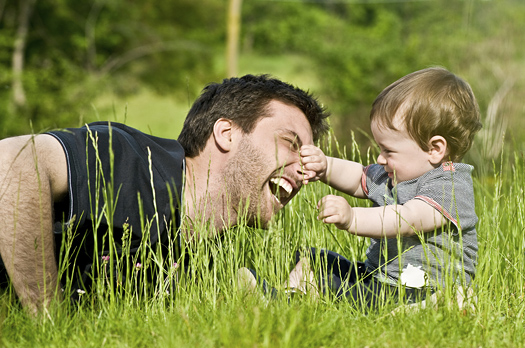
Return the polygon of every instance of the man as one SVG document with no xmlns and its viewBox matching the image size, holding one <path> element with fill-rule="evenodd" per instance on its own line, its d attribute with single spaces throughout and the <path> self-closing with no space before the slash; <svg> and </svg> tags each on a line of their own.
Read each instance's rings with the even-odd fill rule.
<svg viewBox="0 0 525 348">
<path fill-rule="evenodd" d="M 57 258 L 61 249 L 78 254 L 76 265 L 80 273 L 89 271 L 93 256 L 112 252 L 101 237 L 108 232 L 116 242 L 130 233 L 130 251 L 135 253 L 144 239 L 153 247 L 157 244 L 170 245 L 167 230 L 181 226 L 181 215 L 187 218 L 187 233 L 207 234 L 222 231 L 236 224 L 241 216 L 253 225 L 266 226 L 273 214 L 286 205 L 313 173 L 302 171 L 298 149 L 304 144 L 313 144 L 328 128 L 326 121 L 328 115 L 312 96 L 299 89 L 267 76 L 247 75 L 207 86 L 190 110 L 178 141 L 153 137 L 123 125 L 100 122 L 83 127 L 33 136 L 20 136 L 0 141 L 0 251 L 5 268 L 23 305 L 34 312 L 48 305 L 55 296 L 58 282 Z M 69 244 L 60 244 L 64 230 L 74 231 L 77 237 Z"/>
</svg>

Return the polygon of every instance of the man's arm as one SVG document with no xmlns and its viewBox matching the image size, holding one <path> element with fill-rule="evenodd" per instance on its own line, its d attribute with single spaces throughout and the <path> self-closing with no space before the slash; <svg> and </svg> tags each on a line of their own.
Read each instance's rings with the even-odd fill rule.
<svg viewBox="0 0 525 348">
<path fill-rule="evenodd" d="M 58 286 L 57 264 L 54 252 L 53 221 L 53 202 L 63 198 L 67 193 L 68 187 L 67 183 L 68 179 L 66 158 L 61 145 L 55 138 L 49 135 L 38 135 L 34 136 L 22 136 L 0 140 L 0 253 L 12 283 L 24 307 L 34 313 L 47 306 L 54 297 Z"/>
</svg>

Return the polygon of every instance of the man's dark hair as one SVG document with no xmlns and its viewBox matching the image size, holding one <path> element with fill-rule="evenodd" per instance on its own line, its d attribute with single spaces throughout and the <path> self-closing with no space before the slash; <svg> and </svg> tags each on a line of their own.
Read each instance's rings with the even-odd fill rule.
<svg viewBox="0 0 525 348">
<path fill-rule="evenodd" d="M 289 84 L 266 75 L 246 75 L 239 78 L 224 79 L 221 83 L 213 83 L 204 88 L 199 98 L 195 101 L 188 114 L 178 140 L 183 147 L 187 157 L 196 157 L 205 147 L 206 143 L 211 135 L 215 122 L 221 118 L 232 120 L 244 133 L 251 133 L 255 127 L 260 118 L 268 116 L 267 111 L 268 104 L 274 100 L 296 107 L 304 113 L 312 129 L 315 142 L 329 129 L 326 119 L 329 115 L 326 111 L 311 94 Z"/>
</svg>

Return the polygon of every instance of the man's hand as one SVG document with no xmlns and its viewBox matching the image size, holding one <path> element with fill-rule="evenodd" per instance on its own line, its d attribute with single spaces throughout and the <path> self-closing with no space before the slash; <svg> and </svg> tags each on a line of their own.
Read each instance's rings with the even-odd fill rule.
<svg viewBox="0 0 525 348">
<path fill-rule="evenodd" d="M 318 219 L 326 223 L 333 224 L 339 229 L 349 231 L 351 226 L 354 219 L 354 212 L 352 208 L 344 197 L 332 195 L 329 195 L 324 197 L 319 201 L 318 206 L 319 212 Z"/>
<path fill-rule="evenodd" d="M 303 184 L 306 184 L 311 181 L 315 181 L 320 180 L 325 181 L 327 169 L 327 159 L 325 155 L 322 150 L 317 147 L 313 145 L 303 145 L 300 150 L 301 160 L 304 170 L 304 174 Z"/>
</svg>

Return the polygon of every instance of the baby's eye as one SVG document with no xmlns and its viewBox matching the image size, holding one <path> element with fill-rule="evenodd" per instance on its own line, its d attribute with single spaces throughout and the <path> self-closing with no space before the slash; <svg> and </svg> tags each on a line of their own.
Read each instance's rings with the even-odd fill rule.
<svg viewBox="0 0 525 348">
<path fill-rule="evenodd" d="M 391 153 L 392 155 L 392 151 L 388 149 L 383 149 L 381 152 L 382 155 L 386 157 L 390 155 Z"/>
</svg>

